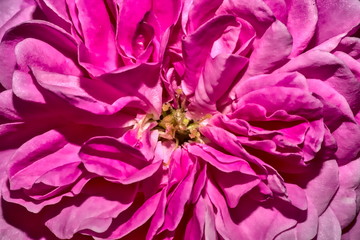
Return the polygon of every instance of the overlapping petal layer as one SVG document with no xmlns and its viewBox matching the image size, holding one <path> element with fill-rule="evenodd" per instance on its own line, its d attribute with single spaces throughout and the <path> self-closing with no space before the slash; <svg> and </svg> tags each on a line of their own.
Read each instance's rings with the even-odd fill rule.
<svg viewBox="0 0 360 240">
<path fill-rule="evenodd" d="M 354 0 L 256 1 L 215 0 L 144 1 L 78 0 L 21 0 L 0 2 L 0 158 L 2 209 L 0 223 L 0 235 L 5 239 L 144 239 L 338 239 L 355 240 L 359 238 L 360 182 L 360 77 L 359 2 Z"/>
</svg>

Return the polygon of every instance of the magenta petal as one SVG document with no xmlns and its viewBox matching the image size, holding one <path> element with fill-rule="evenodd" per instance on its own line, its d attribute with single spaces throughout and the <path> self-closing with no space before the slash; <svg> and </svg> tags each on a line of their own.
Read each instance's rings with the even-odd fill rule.
<svg viewBox="0 0 360 240">
<path fill-rule="evenodd" d="M 356 217 L 357 210 L 360 206 L 360 203 L 357 202 L 357 197 L 356 189 L 360 187 L 360 179 L 357 175 L 360 171 L 360 158 L 352 161 L 345 165 L 339 167 L 339 179 L 340 185 L 339 189 L 335 195 L 333 200 L 330 205 L 330 207 L 336 216 L 342 228 L 343 229 L 351 223 Z"/>
<path fill-rule="evenodd" d="M 337 142 L 338 148 L 336 155 L 338 159 L 339 164 L 343 165 L 355 159 L 359 156 L 360 148 L 360 125 L 352 122 L 345 122 L 337 128 L 333 133 L 333 136 Z"/>
<path fill-rule="evenodd" d="M 288 16 L 288 10 L 287 6 L 289 3 L 285 0 L 264 0 L 264 1 L 269 7 L 273 13 L 275 17 L 283 23 L 286 24 Z"/>
<path fill-rule="evenodd" d="M 119 16 L 117 24 L 117 41 L 119 45 L 122 49 L 128 56 L 132 56 L 132 41 L 135 35 L 138 24 L 142 21 L 146 12 L 150 11 L 152 2 L 148 0 L 143 1 L 138 1 L 124 2 L 118 3 L 119 11 Z M 136 11 L 133 10 L 134 6 L 136 6 Z"/>
<path fill-rule="evenodd" d="M 78 16 L 83 34 L 85 47 L 84 51 L 80 51 L 80 61 L 92 64 L 100 68 L 106 72 L 116 69 L 117 65 L 117 50 L 115 44 L 115 36 L 106 5 L 103 1 L 83 0 L 77 0 L 76 4 L 78 12 Z M 95 26 L 102 26 L 100 27 L 93 27 Z"/>
<path fill-rule="evenodd" d="M 240 97 L 246 94 L 259 89 L 273 86 L 277 86 L 297 88 L 302 89 L 306 91 L 308 90 L 307 81 L 304 76 L 296 72 L 290 73 L 280 73 L 264 74 L 251 77 L 245 81 L 241 81 L 235 86 L 233 90 L 237 97 Z"/>
<path fill-rule="evenodd" d="M 360 39 L 356 37 L 344 37 L 346 38 L 342 38 L 341 41 L 335 50 L 341 52 L 347 53 L 350 56 L 357 60 L 359 60 L 360 56 Z"/>
<path fill-rule="evenodd" d="M 266 73 L 270 73 L 284 63 L 285 63 L 288 57 L 291 52 L 292 46 L 292 39 L 290 33 L 287 31 L 286 26 L 279 21 L 277 21 L 272 24 L 260 39 L 253 44 L 256 46 L 253 52 L 250 57 L 249 62 L 249 67 L 246 72 L 247 76 L 252 76 Z M 283 49 L 279 52 L 278 49 Z"/>
<path fill-rule="evenodd" d="M 347 231 L 343 233 L 342 238 L 344 240 L 356 240 L 360 235 L 360 214 L 358 214 L 356 219 L 354 221 L 350 227 Z"/>
<path fill-rule="evenodd" d="M 296 233 L 296 236 L 298 240 L 305 240 L 312 239 L 316 236 L 318 228 L 318 213 L 315 207 L 312 202 L 307 199 L 306 201 L 307 203 L 307 210 L 306 219 L 303 221 L 298 223 L 295 229 Z"/>
<path fill-rule="evenodd" d="M 328 39 L 337 35 L 343 33 L 349 32 L 352 28 L 357 26 L 360 21 L 360 15 L 358 14 L 360 10 L 360 5 L 359 1 L 355 0 L 319 0 L 321 1 L 316 1 L 317 5 L 319 18 L 316 30 L 316 44 L 321 43 Z M 336 19 L 336 21 L 333 20 Z"/>
<path fill-rule="evenodd" d="M 154 214 L 160 202 L 164 197 L 164 191 L 160 191 L 147 200 L 137 209 L 130 213 L 126 213 L 124 217 L 120 214 L 114 221 L 119 221 L 120 224 L 114 229 L 103 234 L 99 234 L 99 239 L 120 239 L 141 226 L 147 222 Z M 123 217 L 128 219 L 121 218 Z"/>
<path fill-rule="evenodd" d="M 305 191 L 308 198 L 313 203 L 316 208 L 319 215 L 323 213 L 326 209 L 331 200 L 336 192 L 339 186 L 339 178 L 338 180 L 339 173 L 338 166 L 335 160 L 326 160 L 322 165 L 319 173 L 316 173 L 315 178 L 310 181 L 306 186 Z M 316 169 L 314 166 L 314 172 Z M 323 186 L 320 188 L 317 186 Z"/>
<path fill-rule="evenodd" d="M 70 239 L 76 232 L 84 230 L 91 230 L 94 232 L 100 233 L 104 232 L 108 229 L 114 218 L 127 209 L 131 205 L 137 189 L 132 185 L 126 186 L 118 186 L 110 188 L 100 184 L 99 186 L 93 186 L 92 190 L 99 188 L 110 190 L 109 192 L 103 192 L 104 196 L 91 196 L 86 197 L 82 195 L 70 201 L 74 201 L 73 204 L 62 209 L 60 213 L 54 217 L 49 219 L 45 224 L 56 236 L 62 239 Z M 100 194 L 105 190 L 99 189 Z M 111 191 L 115 189 L 117 191 Z"/>
<path fill-rule="evenodd" d="M 35 42 L 39 41 L 34 39 L 42 40 L 44 42 L 49 44 L 56 49 L 60 50 L 61 54 L 71 59 L 76 59 L 76 47 L 75 40 L 68 34 L 63 30 L 49 23 L 41 21 L 31 21 L 33 22 L 23 23 L 7 32 L 4 37 L 0 46 L 0 63 L 3 65 L 0 69 L 0 83 L 6 88 L 11 88 L 11 84 L 12 74 L 15 69 L 16 61 L 15 48 L 19 42 L 26 38 L 31 38 L 27 40 L 31 40 L 32 38 Z M 42 62 L 45 66 L 49 64 L 41 60 L 43 59 L 39 59 L 39 62 Z M 56 61 L 50 58 L 51 59 L 50 63 Z M 43 34 L 43 32 L 48 32 L 48 34 Z M 30 50 L 25 49 L 26 53 Z M 40 52 L 42 50 L 37 48 Z M 44 56 L 50 56 L 48 54 Z"/>
<path fill-rule="evenodd" d="M 185 233 L 184 239 L 188 239 L 195 240 L 204 238 L 207 239 L 217 239 L 217 234 L 215 224 L 215 217 L 213 208 L 209 199 L 206 195 L 205 198 L 201 197 L 195 206 L 194 213 L 192 217 L 189 221 L 186 228 Z"/>
<path fill-rule="evenodd" d="M 351 108 L 355 114 L 360 110 L 360 82 L 354 76 L 348 67 L 342 61 L 332 54 L 322 51 L 313 50 L 300 55 L 290 61 L 285 65 L 277 71 L 286 72 L 292 72 L 297 71 L 304 75 L 305 77 L 313 79 L 320 79 L 340 93 L 347 101 Z"/>
<path fill-rule="evenodd" d="M 91 139 L 83 145 L 80 151 L 80 156 L 87 170 L 96 174 L 107 178 L 112 181 L 127 184 L 140 181 L 153 175 L 159 168 L 161 164 L 161 160 L 152 164 L 145 159 L 144 155 L 139 150 L 121 142 L 114 138 L 108 137 L 97 137 Z"/>
<path fill-rule="evenodd" d="M 308 210 L 308 205 L 305 191 L 301 188 L 298 186 L 294 184 L 289 184 L 285 183 L 286 189 L 288 196 L 289 199 L 292 205 L 302 210 Z"/>
<path fill-rule="evenodd" d="M 24 100 L 43 104 L 47 103 L 43 95 L 39 90 L 30 74 L 16 70 L 13 75 L 13 79 L 12 85 L 13 93 L 18 97 Z M 23 90 L 26 89 L 26 91 Z"/>
<path fill-rule="evenodd" d="M 2 207 L 0 210 L 0 231 L 2 239 L 19 239 L 30 240 L 30 236 L 50 236 L 47 233 L 46 226 L 44 229 L 43 222 L 40 216 L 29 212 L 23 207 L 19 205 L 6 202 L 7 201 L 2 201 Z M 5 173 L 6 169 L 12 154 L 15 153 L 13 149 L 9 150 L 2 150 L 0 154 L 0 159 L 3 159 L 0 163 L 0 172 Z M 6 180 L 6 174 L 2 174 L 0 177 L 0 184 L 2 187 Z M 31 219 L 31 221 L 28 220 Z"/>
<path fill-rule="evenodd" d="M 200 78 L 195 91 L 195 95 L 193 104 L 201 113 L 201 109 L 207 109 L 216 103 L 229 88 L 237 75 L 245 65 L 247 63 L 247 59 L 243 57 L 234 55 L 227 56 L 223 54 L 219 54 L 214 58 L 208 58 L 201 77 Z"/>
<path fill-rule="evenodd" d="M 223 33 L 225 29 L 229 26 L 237 26 L 238 24 L 234 16 L 225 15 L 223 16 L 219 16 L 212 19 L 205 24 L 200 27 L 197 31 L 186 37 L 183 41 L 183 51 L 186 70 L 185 76 L 182 85 L 184 92 L 188 95 L 192 95 L 198 83 L 204 65 L 206 61 L 210 54 L 214 41 L 218 39 Z"/>
<path fill-rule="evenodd" d="M 4 200 L 10 202 L 18 204 L 25 207 L 28 211 L 34 213 L 38 213 L 46 206 L 53 205 L 58 203 L 65 197 L 74 197 L 74 195 L 78 194 L 84 186 L 89 180 L 93 176 L 85 175 L 83 179 L 80 178 L 71 188 L 67 189 L 71 191 L 64 192 L 65 187 L 53 187 L 51 191 L 47 193 L 40 196 L 35 194 L 37 190 L 42 190 L 39 184 L 29 191 L 10 191 L 8 186 L 4 185 L 2 191 L 2 196 Z"/>
<path fill-rule="evenodd" d="M 29 189 L 34 183 L 43 183 L 47 185 L 56 186 L 64 186 L 74 182 L 81 174 L 81 170 L 77 168 L 80 163 L 80 160 L 77 156 L 79 148 L 78 146 L 72 146 L 68 144 L 54 153 L 50 154 L 49 155 L 38 160 L 30 165 L 25 167 L 18 172 L 10 175 L 10 188 L 13 190 L 24 188 Z M 43 154 L 47 151 L 44 148 L 43 152 L 38 154 Z M 18 165 L 13 165 L 12 170 Z M 63 159 L 60 162 L 59 159 Z"/>
<path fill-rule="evenodd" d="M 204 0 L 202 1 L 192 1 L 190 7 L 189 12 L 185 11 L 188 9 L 183 9 L 183 18 L 188 17 L 186 26 L 184 26 L 185 32 L 191 33 L 195 31 L 204 23 L 209 20 L 215 16 L 215 12 L 222 2 L 223 1 L 217 0 Z"/>
<path fill-rule="evenodd" d="M 319 218 L 319 226 L 317 235 L 317 239 L 320 240 L 336 240 L 341 238 L 341 228 L 337 218 L 331 209 L 332 208 L 327 208 L 327 209 Z"/>
<path fill-rule="evenodd" d="M 217 213 L 215 216 L 215 225 L 218 232 L 224 239 L 273 239 L 276 235 L 290 228 L 293 228 L 296 224 L 296 220 L 284 216 L 277 208 L 281 206 L 282 203 L 274 201 L 276 208 L 268 208 L 259 204 L 259 202 L 250 201 L 247 199 L 240 200 L 239 205 L 234 209 L 229 209 L 221 195 L 213 184 L 208 183 L 208 193 L 211 201 L 217 209 Z M 290 210 L 288 214 L 294 214 Z"/>
<path fill-rule="evenodd" d="M 208 177 L 207 174 L 207 165 L 206 165 L 200 170 L 199 170 L 195 180 L 194 179 L 195 184 L 194 184 L 191 196 L 191 203 L 193 203 L 197 202 L 201 195 L 206 183 Z"/>
<path fill-rule="evenodd" d="M 349 68 L 357 79 L 360 79 L 360 62 L 348 54 L 343 52 L 335 51 L 334 54 L 336 56 L 344 62 Z"/>
<path fill-rule="evenodd" d="M 15 120 L 19 121 L 22 119 L 15 107 L 16 102 L 15 104 L 13 97 L 13 93 L 12 90 L 7 90 L 0 92 L 0 103 L 1 101 L 0 110 L 0 115 L 2 119 Z"/>
<path fill-rule="evenodd" d="M 249 175 L 250 176 L 254 176 L 256 179 L 256 175 L 250 166 L 248 162 L 238 157 L 230 155 L 225 154 L 209 146 L 203 145 L 198 145 L 191 145 L 187 147 L 190 153 L 199 157 L 203 160 L 209 163 L 219 170 L 223 172 L 229 173 L 234 171 Z"/>
<path fill-rule="evenodd" d="M 278 87 L 270 87 L 250 92 L 244 96 L 235 104 L 238 106 L 242 106 L 246 104 L 257 104 L 263 106 L 266 110 L 268 116 L 280 109 L 285 110 L 288 114 L 292 114 L 296 115 L 301 116 L 308 119 L 316 119 L 321 117 L 323 104 L 309 93 L 296 88 Z"/>
<path fill-rule="evenodd" d="M 34 163 L 42 157 L 48 155 L 57 151 L 66 145 L 66 141 L 63 135 L 57 131 L 52 130 L 37 136 L 33 138 L 21 146 L 12 157 L 12 164 L 9 170 L 9 176 L 11 177 L 15 175 L 25 168 L 29 166 Z"/>
<path fill-rule="evenodd" d="M 0 10 L 1 14 L 0 21 L 0 27 L 2 26 L 21 9 L 23 4 L 23 0 L 2 0 L 0 4 Z"/>
<path fill-rule="evenodd" d="M 153 238 L 157 232 L 161 227 L 163 223 L 165 218 L 166 200 L 167 200 L 165 196 L 161 196 L 161 198 L 154 214 L 148 231 L 146 236 L 146 240 L 150 240 L 153 239 Z M 165 195 L 165 191 L 163 191 L 163 195 Z"/>
<path fill-rule="evenodd" d="M 229 173 L 225 173 L 220 171 L 216 171 L 214 175 L 214 181 L 217 183 L 224 193 L 227 203 L 230 208 L 233 208 L 237 206 L 241 197 L 249 191 L 258 184 L 259 180 L 257 177 L 234 172 Z"/>
<path fill-rule="evenodd" d="M 184 209 L 186 205 L 190 200 L 191 194 L 193 187 L 195 174 L 198 167 L 195 165 L 188 171 L 186 175 L 178 185 L 175 189 L 171 196 L 169 196 L 168 202 L 163 229 L 167 229 L 171 231 L 175 230 L 179 223 L 181 219 L 185 213 Z M 181 159 L 173 159 L 170 161 L 178 161 Z M 189 158 L 187 153 L 182 153 L 187 155 L 185 157 Z M 187 150 L 182 150 L 184 152 Z"/>
<path fill-rule="evenodd" d="M 38 4 L 42 11 L 46 16 L 47 20 L 61 27 L 65 30 L 69 32 L 71 27 L 71 23 L 67 15 L 67 11 L 65 2 L 67 1 L 65 0 L 38 0 Z"/>
<path fill-rule="evenodd" d="M 240 159 L 234 157 L 228 156 L 216 150 L 209 147 L 203 147 L 194 145 L 187 147 L 190 153 L 199 157 L 203 160 L 208 162 L 214 166 L 215 168 L 211 170 L 213 176 L 213 180 L 217 183 L 224 193 L 230 208 L 236 207 L 239 201 L 240 197 L 250 190 L 260 182 L 254 171 L 250 167 L 248 163 Z M 235 162 L 224 162 L 231 160 Z"/>
<path fill-rule="evenodd" d="M 73 76 L 46 72 L 36 69 L 32 69 L 33 74 L 40 85 L 44 88 L 54 93 L 61 98 L 62 98 L 70 104 L 84 110 L 101 115 L 110 115 L 115 113 L 130 105 L 141 107 L 144 107 L 140 100 L 135 97 L 121 97 L 124 95 L 116 89 L 100 80 L 90 80 L 90 79 Z M 96 95 L 100 100 L 94 98 Z M 89 95 L 90 93 L 94 94 L 95 96 Z"/>
<path fill-rule="evenodd" d="M 159 73 L 159 64 L 141 64 L 121 69 L 116 72 L 105 74 L 100 77 L 103 81 L 119 91 L 125 96 L 136 96 L 141 100 L 145 102 L 148 108 L 146 112 L 151 113 L 157 115 L 161 113 L 162 99 L 162 89 L 158 75 Z"/>
<path fill-rule="evenodd" d="M 287 22 L 286 26 L 291 34 L 293 39 L 293 46 L 291 56 L 295 56 L 301 53 L 307 46 L 314 35 L 316 26 L 317 26 L 318 14 L 317 8 L 315 0 L 306 0 L 304 1 L 290 1 L 288 6 L 289 10 Z"/>
<path fill-rule="evenodd" d="M 0 40 L 2 39 L 6 31 L 15 26 L 22 23 L 32 19 L 33 17 L 34 12 L 36 8 L 33 2 L 30 1 L 28 2 L 21 0 L 5 0 L 0 2 Z"/>
<path fill-rule="evenodd" d="M 66 0 L 41 0 L 38 2 L 44 2 L 48 7 L 50 9 L 57 15 L 64 20 L 68 20 L 67 8 L 66 1 Z"/>
<path fill-rule="evenodd" d="M 155 15 L 160 25 L 162 34 L 170 27 L 176 22 L 180 14 L 181 7 L 182 1 L 178 0 L 171 1 L 163 0 L 159 0 L 161 1 L 156 1 L 152 3 L 153 5 L 152 7 Z"/>
<path fill-rule="evenodd" d="M 349 120 L 354 120 L 354 115 L 349 105 L 344 96 L 324 82 L 320 80 L 312 79 L 308 80 L 310 90 L 318 95 L 322 97 L 325 107 L 324 112 L 325 110 L 325 120 L 330 128 L 331 127 L 337 124 L 341 121 L 340 118 L 345 116 Z M 339 112 L 338 116 L 335 115 L 334 112 Z"/>
<path fill-rule="evenodd" d="M 264 1 L 259 0 L 255 0 L 250 2 L 245 0 L 225 0 L 220 7 L 217 12 L 219 14 L 231 14 L 244 19 L 250 23 L 254 28 L 258 36 L 262 36 L 262 35 L 275 20 L 275 18 L 271 10 Z"/>
<path fill-rule="evenodd" d="M 26 71 L 30 67 L 36 67 L 42 70 L 46 71 L 59 73 L 72 75 L 76 76 L 81 75 L 81 72 L 72 59 L 70 59 L 61 52 L 44 42 L 36 39 L 29 38 L 22 41 L 16 46 L 15 51 L 17 62 L 21 69 L 21 70 Z"/>
<path fill-rule="evenodd" d="M 204 198 L 200 198 L 194 208 L 193 214 L 186 227 L 184 238 L 185 239 L 194 240 L 198 239 L 202 239 L 204 228 L 204 221 L 207 216 L 205 216 L 207 212 L 206 210 L 208 210 L 207 207 L 208 207 L 203 199 Z M 210 214 L 211 213 L 207 214 L 210 215 Z"/>
</svg>

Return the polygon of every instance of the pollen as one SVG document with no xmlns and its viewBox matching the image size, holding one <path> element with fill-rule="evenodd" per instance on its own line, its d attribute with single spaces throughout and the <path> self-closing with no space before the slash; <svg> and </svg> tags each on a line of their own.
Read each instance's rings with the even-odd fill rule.
<svg viewBox="0 0 360 240">
<path fill-rule="evenodd" d="M 180 146 L 187 142 L 201 142 L 201 135 L 199 131 L 198 132 L 199 123 L 193 120 L 186 117 L 186 111 L 184 108 L 180 108 L 176 109 L 169 104 L 170 103 L 165 103 L 162 107 L 162 114 L 160 118 L 156 127 L 160 132 L 159 136 L 160 140 L 170 140 L 175 141 L 178 146 Z"/>
</svg>

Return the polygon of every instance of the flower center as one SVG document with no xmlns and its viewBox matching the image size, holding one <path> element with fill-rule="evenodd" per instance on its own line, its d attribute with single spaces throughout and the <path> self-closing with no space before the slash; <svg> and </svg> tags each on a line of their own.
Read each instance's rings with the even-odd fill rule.
<svg viewBox="0 0 360 240">
<path fill-rule="evenodd" d="M 201 135 L 199 131 L 198 132 L 199 123 L 186 117 L 186 111 L 182 108 L 174 109 L 169 103 L 165 103 L 162 108 L 162 114 L 160 118 L 156 127 L 160 132 L 159 138 L 165 140 L 171 140 L 175 141 L 177 145 L 181 145 L 187 142 L 193 141 L 196 142 L 201 142 Z"/>
</svg>

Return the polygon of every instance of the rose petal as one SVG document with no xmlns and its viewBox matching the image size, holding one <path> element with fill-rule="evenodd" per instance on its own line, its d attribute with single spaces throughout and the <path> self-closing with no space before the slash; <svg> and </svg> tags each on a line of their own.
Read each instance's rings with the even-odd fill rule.
<svg viewBox="0 0 360 240">
<path fill-rule="evenodd" d="M 360 180 L 357 174 L 360 170 L 360 158 L 359 158 L 344 165 L 339 167 L 339 180 L 340 184 L 339 189 L 335 195 L 333 200 L 330 205 L 331 210 L 333 211 L 340 224 L 342 229 L 349 225 L 356 217 L 357 209 L 359 205 L 357 202 L 357 197 L 356 190 L 360 185 Z"/>
<path fill-rule="evenodd" d="M 262 36 L 268 27 L 275 21 L 275 17 L 273 15 L 271 10 L 264 1 L 258 0 L 251 1 L 251 2 L 243 0 L 225 0 L 219 9 L 218 8 L 217 14 L 229 14 L 234 15 L 240 18 L 242 18 L 249 22 L 254 28 L 258 36 Z"/>
<path fill-rule="evenodd" d="M 105 3 L 101 1 L 86 0 L 88 1 L 78 0 L 76 4 L 78 12 L 78 16 L 84 39 L 84 48 L 80 48 L 79 57 L 80 62 L 89 63 L 106 72 L 117 69 L 117 50 L 115 44 L 115 35 Z M 87 69 L 94 75 L 98 75 L 98 72 L 92 71 L 92 67 Z M 93 27 L 98 26 L 100 27 Z"/>
<path fill-rule="evenodd" d="M 307 46 L 314 35 L 318 20 L 318 15 L 317 4 L 315 0 L 307 0 L 305 1 L 289 1 L 289 6 L 287 6 L 289 10 L 287 22 L 286 26 L 291 34 L 293 39 L 293 46 L 291 54 L 292 57 L 299 55 Z"/>
<path fill-rule="evenodd" d="M 119 183 L 128 184 L 138 182 L 153 175 L 158 169 L 161 163 L 160 161 L 152 164 L 148 162 L 141 152 L 139 150 L 121 142 L 114 138 L 108 137 L 95 137 L 86 142 L 81 149 L 79 154 L 87 170 L 94 173 Z"/>
<path fill-rule="evenodd" d="M 335 215 L 331 209 L 332 208 L 327 208 L 327 209 L 319 218 L 319 226 L 318 230 L 317 239 L 322 240 L 336 240 L 341 238 L 341 228 L 339 223 Z"/>
<path fill-rule="evenodd" d="M 183 41 L 183 52 L 186 71 L 182 85 L 183 90 L 185 94 L 189 95 L 193 94 L 197 84 L 207 58 L 208 58 L 214 41 L 220 37 L 228 26 L 237 26 L 238 24 L 236 21 L 235 17 L 228 15 L 219 16 L 212 19 L 205 24 L 200 27 L 197 31 L 190 35 L 186 37 Z"/>
<path fill-rule="evenodd" d="M 292 48 L 292 39 L 290 34 L 287 30 L 286 26 L 279 21 L 275 21 L 266 31 L 262 37 L 258 41 L 254 43 L 254 50 L 250 57 L 249 62 L 249 66 L 246 73 L 247 77 L 271 72 L 286 62 L 287 58 L 291 52 Z M 279 48 L 282 51 L 278 51 Z"/>
<path fill-rule="evenodd" d="M 196 109 L 196 115 L 200 116 L 199 112 L 206 112 L 206 110 L 211 112 L 215 110 L 217 106 L 213 106 L 222 95 L 229 90 L 229 88 L 237 75 L 247 62 L 246 58 L 239 56 L 232 55 L 229 57 L 223 54 L 217 56 L 214 58 L 209 58 L 205 64 L 204 71 L 196 87 L 194 101 L 192 104 Z"/>
<path fill-rule="evenodd" d="M 339 59 L 332 54 L 326 52 L 314 50 L 313 51 L 309 51 L 293 59 L 281 68 L 276 71 L 283 72 L 290 72 L 297 71 L 304 75 L 305 77 L 313 79 L 319 79 L 325 82 L 331 87 L 335 89 L 347 100 L 352 110 L 356 114 L 360 109 L 360 83 L 354 76 L 348 67 Z"/>
<path fill-rule="evenodd" d="M 319 215 L 321 215 L 326 209 L 337 190 L 339 186 L 339 182 L 338 175 L 339 177 L 339 172 L 337 164 L 335 160 L 328 160 L 324 162 L 319 166 L 313 165 L 312 170 L 307 174 L 309 178 L 313 174 L 313 179 L 307 183 L 305 190 L 306 194 L 308 198 L 314 205 Z M 321 188 L 318 187 L 321 186 Z"/>
<path fill-rule="evenodd" d="M 11 88 L 11 82 L 12 76 L 16 63 L 15 48 L 19 42 L 26 38 L 33 43 L 32 38 L 39 39 L 34 42 L 39 42 L 40 40 L 50 45 L 61 52 L 60 56 L 63 55 L 70 59 L 76 59 L 76 44 L 74 39 L 70 35 L 60 28 L 47 22 L 34 20 L 17 26 L 6 33 L 0 46 L 0 62 L 2 66 L 0 69 L 0 83 L 7 89 Z M 45 66 L 49 64 L 45 62 L 38 55 L 38 62 L 42 62 Z M 51 59 L 50 63 L 56 61 L 49 56 L 49 54 L 45 54 Z M 31 56 L 29 49 L 23 50 Z M 41 52 L 43 50 L 36 48 Z M 58 51 L 52 50 L 53 53 Z M 46 32 L 49 34 L 42 34 Z"/>
<path fill-rule="evenodd" d="M 147 222 L 154 214 L 156 210 L 159 203 L 164 197 L 163 191 L 160 191 L 140 205 L 139 205 L 137 209 L 127 209 L 131 211 L 124 212 L 117 217 L 114 221 L 115 222 L 114 227 L 109 229 L 108 231 L 103 234 L 98 234 L 100 239 L 118 239 L 123 237 L 141 226 Z"/>
<path fill-rule="evenodd" d="M 122 212 L 126 210 L 132 203 L 136 190 L 135 186 L 107 186 L 102 183 L 97 186 L 92 185 L 92 192 L 96 188 L 101 188 L 100 192 L 100 196 L 92 195 L 88 196 L 84 195 L 79 195 L 77 198 L 69 200 L 71 204 L 70 206 L 65 206 L 58 215 L 48 220 L 45 224 L 58 238 L 67 239 L 72 237 L 76 232 L 87 229 L 99 233 L 106 231 L 112 222 L 113 218 L 117 217 Z"/>
<path fill-rule="evenodd" d="M 110 85 L 122 93 L 126 96 L 136 96 L 147 104 L 148 108 L 147 113 L 152 113 L 158 116 L 161 112 L 162 100 L 162 90 L 158 75 L 159 73 L 159 64 L 141 64 L 130 67 L 122 69 L 116 72 L 105 74 L 100 77 L 104 82 Z"/>
<path fill-rule="evenodd" d="M 193 188 L 195 175 L 197 168 L 197 164 L 188 171 L 186 175 L 174 190 L 174 191 L 168 200 L 167 209 L 165 214 L 165 218 L 164 225 L 162 229 L 167 229 L 171 231 L 175 230 L 179 223 L 180 223 L 181 219 L 185 213 L 185 207 L 186 203 L 190 201 L 191 193 Z M 170 160 L 175 162 L 175 159 Z"/>
<path fill-rule="evenodd" d="M 355 0 L 321 0 L 317 1 L 318 15 L 319 17 L 316 30 L 316 42 L 317 44 L 321 43 L 326 40 L 339 34 L 350 31 L 354 27 L 360 22 L 360 15 L 358 14 L 360 10 L 360 5 L 359 1 Z M 336 19 L 336 21 L 333 20 Z"/>
<path fill-rule="evenodd" d="M 32 71 L 38 83 L 44 88 L 52 92 L 72 105 L 84 110 L 100 115 L 111 115 L 119 111 L 128 106 L 137 106 L 141 107 L 141 102 L 135 97 L 123 97 L 123 94 L 111 86 L 101 81 L 87 79 L 74 76 L 46 72 L 34 68 Z M 98 96 L 99 100 L 94 98 Z M 89 95 L 94 94 L 95 96 Z"/>
<path fill-rule="evenodd" d="M 65 0 L 55 1 L 57 0 L 38 0 L 38 4 L 42 11 L 46 16 L 48 20 L 49 21 L 61 27 L 67 31 L 69 32 L 71 27 L 71 23 L 67 15 L 66 8 Z"/>
<path fill-rule="evenodd" d="M 72 59 L 71 59 L 66 56 L 61 52 L 54 48 L 50 45 L 42 41 L 35 39 L 28 38 L 22 41 L 16 46 L 15 51 L 17 62 L 21 69 L 21 70 L 25 71 L 29 68 L 37 67 L 41 70 L 77 76 L 81 75 L 81 72 Z"/>
</svg>

